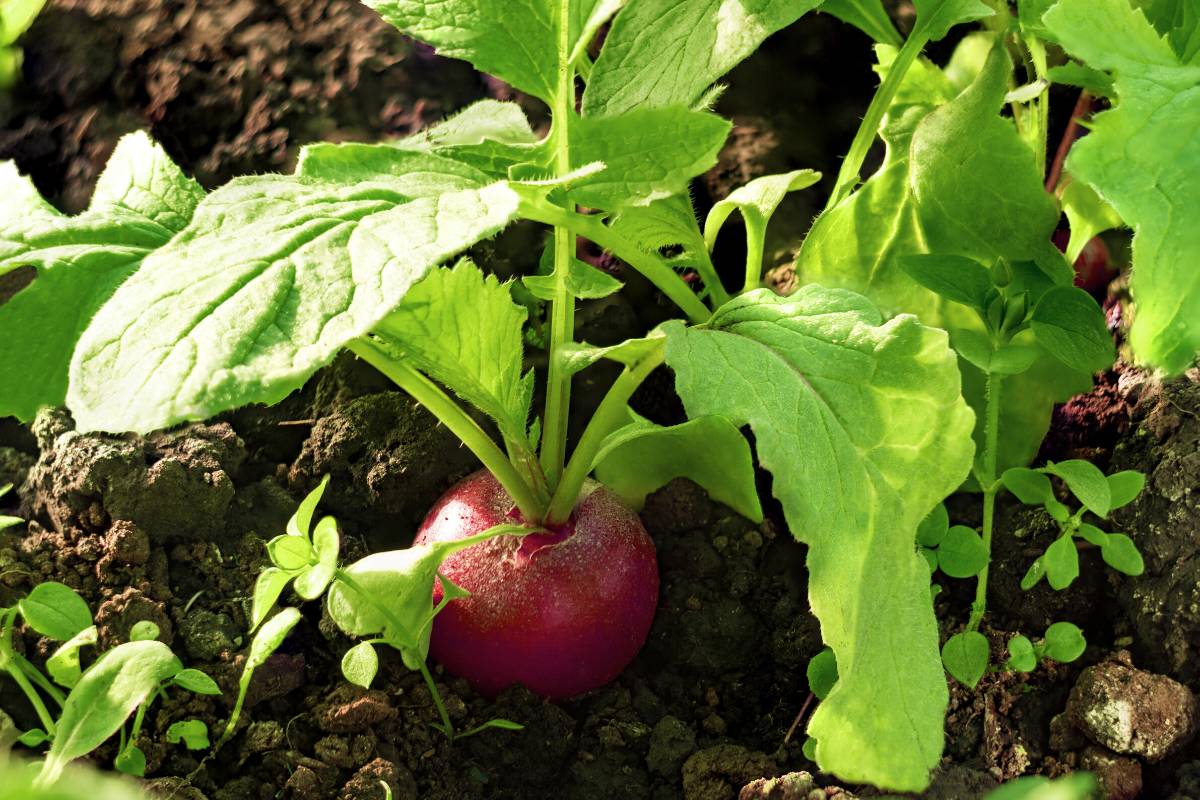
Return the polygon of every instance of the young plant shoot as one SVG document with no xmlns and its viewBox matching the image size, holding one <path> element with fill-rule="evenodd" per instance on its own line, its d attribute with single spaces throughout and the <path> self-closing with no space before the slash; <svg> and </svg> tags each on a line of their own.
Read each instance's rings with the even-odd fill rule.
<svg viewBox="0 0 1200 800">
<path fill-rule="evenodd" d="M 311 525 L 323 482 L 268 548 L 273 565 L 259 577 L 252 614 L 257 633 L 240 687 L 301 618 L 296 608 L 266 617 L 288 585 L 304 600 L 325 596 L 334 622 L 358 641 L 342 662 L 347 679 L 368 686 L 385 644 L 426 677 L 446 735 L 456 736 L 425 662 L 429 653 L 487 695 L 519 682 L 551 699 L 589 691 L 616 677 L 646 641 L 659 593 L 655 549 L 636 513 L 647 495 L 678 476 L 691 479 L 742 516 L 762 521 L 754 465 L 769 471 L 789 529 L 807 548 L 809 601 L 828 649 L 819 665 L 821 701 L 809 720 L 807 753 L 843 781 L 921 792 L 942 755 L 948 693 L 929 584 L 930 567 L 979 578 L 971 634 L 983 617 L 995 504 L 1005 470 L 1030 463 L 1055 401 L 1081 389 L 1115 357 L 1103 316 L 1051 239 L 1062 209 L 1043 185 L 1048 123 L 1048 41 L 1105 71 L 1118 101 L 1065 163 L 1076 188 L 1063 202 L 1091 239 L 1113 214 L 1137 226 L 1134 349 L 1144 360 L 1179 372 L 1196 349 L 1198 291 L 1167 307 L 1161 299 L 1196 228 L 1193 180 L 1173 175 L 1179 162 L 1162 155 L 1163 200 L 1187 209 L 1161 225 L 1142 182 L 1109 158 L 1131 136 L 1147 136 L 1146 152 L 1166 153 L 1177 135 L 1159 103 L 1195 121 L 1195 69 L 1162 40 L 1139 34 L 1120 51 L 1095 44 L 1150 25 L 1126 0 L 1023 2 L 1012 19 L 1006 2 L 916 0 L 913 30 L 901 38 L 879 2 L 606 0 L 366 0 L 389 24 L 545 103 L 553 124 L 539 139 L 518 104 L 485 100 L 413 137 L 381 144 L 314 144 L 303 148 L 294 174 L 244 176 L 207 193 L 143 133 L 122 138 L 83 214 L 60 215 L 10 163 L 0 165 L 0 273 L 31 265 L 37 276 L 0 309 L 0 414 L 29 419 L 43 406 L 67 405 L 80 431 L 147 432 L 250 404 L 279 402 L 345 349 L 374 366 L 452 431 L 483 465 L 434 504 L 411 546 L 340 566 L 338 528 L 331 518 Z M 814 186 L 821 175 L 808 169 L 757 178 L 723 198 L 700 224 L 688 184 L 714 165 L 732 125 L 711 110 L 723 76 L 771 34 L 820 6 L 876 37 L 881 85 L 795 264 L 800 287 L 787 298 L 760 287 L 768 222 L 787 194 Z M 575 336 L 576 302 L 611 295 L 623 286 L 576 257 L 586 240 L 642 274 L 676 309 L 674 318 L 628 342 L 594 347 Z M 542 273 L 506 285 L 461 254 L 521 219 L 546 226 Z M 648 375 L 669 366 L 688 421 L 665 428 L 638 416 L 629 401 Z M 622 368 L 576 441 L 567 436 L 573 377 L 604 359 Z M 918 529 L 938 503 L 967 480 L 983 494 L 983 533 L 942 523 Z M 721 272 L 710 254 L 735 211 L 744 223 L 747 260 Z M 920 55 L 957 25 L 981 21 L 945 70 Z M 1112 533 L 1100 537 L 1076 514 L 1063 537 L 1101 543 L 1127 568 L 1130 548 Z M 130 713 L 179 670 L 162 659 L 119 710 Z M 544 407 L 533 409 L 535 374 L 525 366 L 527 341 L 545 349 Z M 859 174 L 877 134 L 888 145 L 882 168 L 859 186 Z M 1021 656 L 1067 652 L 1059 629 Z M 528 332 L 528 309 L 542 303 L 548 323 Z M 237 727 L 241 698 L 221 741 Z M 1028 62 L 1019 76 L 1009 52 Z"/>
</svg>

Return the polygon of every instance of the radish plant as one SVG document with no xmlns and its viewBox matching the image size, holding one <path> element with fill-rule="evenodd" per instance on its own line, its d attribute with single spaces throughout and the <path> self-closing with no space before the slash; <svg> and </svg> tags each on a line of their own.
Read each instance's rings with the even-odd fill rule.
<svg viewBox="0 0 1200 800">
<path fill-rule="evenodd" d="M 1159 103 L 1196 120 L 1192 40 L 1164 42 L 1127 0 L 1103 0 L 1112 17 L 1088 12 L 1093 0 L 1027 0 L 1010 20 L 1007 4 L 974 0 L 916 0 L 913 31 L 902 39 L 878 1 L 600 0 L 369 0 L 388 23 L 544 102 L 552 114 L 549 134 L 539 139 L 517 104 L 483 101 L 423 133 L 390 143 L 305 146 L 294 174 L 245 176 L 207 194 L 141 133 L 121 140 L 85 213 L 63 217 L 9 163 L 0 167 L 0 272 L 32 265 L 36 277 L 0 309 L 0 412 L 28 419 L 42 406 L 67 404 L 81 430 L 146 432 L 252 403 L 277 403 L 345 349 L 357 354 L 425 406 L 476 455 L 485 469 L 449 491 L 426 518 L 415 547 L 338 567 L 336 528 L 304 529 L 274 543 L 254 614 L 256 625 L 289 582 L 303 598 L 327 592 L 331 613 L 345 631 L 398 648 L 409 667 L 423 668 L 425 633 L 382 611 L 400 602 L 432 625 L 429 647 L 486 693 L 518 680 L 554 698 L 596 688 L 627 664 L 647 635 L 658 591 L 652 543 L 631 509 L 673 477 L 689 477 L 742 515 L 761 520 L 746 425 L 793 534 L 808 546 L 809 599 L 829 649 L 823 698 L 808 727 L 816 762 L 845 780 L 919 792 L 941 757 L 947 696 L 925 560 L 916 549 L 918 525 L 969 476 L 984 495 L 984 556 L 1001 470 L 1029 462 L 1055 399 L 1113 360 L 1098 306 L 1072 283 L 1071 267 L 1050 241 L 1061 209 L 1042 185 L 1051 79 L 1106 85 L 1120 100 L 1066 162 L 1075 189 L 1062 202 L 1095 235 L 1115 215 L 1138 228 L 1134 293 L 1141 305 L 1134 345 L 1143 358 L 1178 372 L 1200 343 L 1185 321 L 1200 296 L 1192 287 L 1171 307 L 1160 300 L 1195 247 L 1194 161 L 1179 157 L 1179 132 L 1152 113 Z M 785 194 L 816 183 L 809 169 L 757 179 L 721 201 L 701 225 L 688 194 L 689 181 L 713 165 L 731 126 L 712 111 L 720 78 L 771 34 L 820 6 L 876 37 L 882 82 L 842 165 L 831 196 L 796 258 L 802 288 L 785 298 L 759 287 L 766 225 Z M 602 348 L 575 341 L 575 303 L 621 289 L 575 257 L 584 238 L 636 269 L 678 308 L 678 317 L 635 339 Z M 525 278 L 522 294 L 547 303 L 545 407 L 533 413 L 533 374 L 524 367 L 527 313 L 507 286 L 458 255 L 521 219 L 549 228 L 545 275 Z M 573 375 L 606 358 L 623 368 L 571 450 L 567 435 Z M 636 416 L 628 402 L 649 373 L 669 366 L 690 421 L 665 428 Z M 736 287 L 725 286 L 709 253 L 734 210 L 744 219 L 747 258 Z M 920 55 L 926 44 L 967 22 L 983 21 L 944 71 Z M 1132 137 L 1144 137 L 1162 192 L 1151 192 L 1119 157 Z M 889 147 L 881 170 L 859 186 L 859 174 L 877 133 Z M 299 615 L 287 612 L 257 653 L 270 653 Z M 373 660 L 360 643 L 346 670 L 366 680 Z M 1088 62 L 1049 67 L 1048 42 Z M 1022 54 L 1031 80 L 1016 86 L 1009 47 Z"/>
</svg>

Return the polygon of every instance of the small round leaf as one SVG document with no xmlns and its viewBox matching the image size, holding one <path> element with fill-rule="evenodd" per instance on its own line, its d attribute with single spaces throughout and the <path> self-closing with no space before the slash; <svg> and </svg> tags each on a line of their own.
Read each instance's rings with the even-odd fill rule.
<svg viewBox="0 0 1200 800">
<path fill-rule="evenodd" d="M 1007 646 L 1010 656 L 1007 663 L 1010 669 L 1021 672 L 1031 672 L 1036 668 L 1037 660 L 1033 644 L 1028 638 L 1022 635 L 1018 635 L 1009 641 Z"/>
<path fill-rule="evenodd" d="M 955 578 L 969 578 L 979 574 L 988 564 L 989 558 L 988 550 L 975 530 L 965 526 L 957 525 L 950 528 L 938 549 L 938 565 L 944 573 Z"/>
<path fill-rule="evenodd" d="M 976 631 L 966 631 L 953 635 L 942 648 L 942 660 L 947 671 L 957 680 L 970 688 L 975 688 L 987 669 L 989 658 L 989 643 L 984 635 Z"/>
<path fill-rule="evenodd" d="M 1063 663 L 1073 662 L 1082 655 L 1086 647 L 1086 641 L 1080 629 L 1076 625 L 1066 622 L 1057 622 L 1050 625 L 1045 632 L 1045 642 L 1042 648 L 1042 656 Z"/>
<path fill-rule="evenodd" d="M 806 670 L 806 674 L 810 690 L 819 700 L 824 700 L 838 680 L 838 671 L 835 653 L 830 648 L 826 647 L 810 660 Z"/>
<path fill-rule="evenodd" d="M 204 722 L 198 719 L 174 722 L 167 730 L 165 737 L 168 743 L 177 744 L 182 741 L 189 750 L 199 750 L 208 748 L 210 745 L 207 726 Z"/>
<path fill-rule="evenodd" d="M 918 527 L 917 536 L 918 543 L 927 548 L 933 548 L 939 545 L 949 528 L 948 512 L 944 504 L 939 503 L 922 521 Z"/>
<path fill-rule="evenodd" d="M 365 641 L 357 644 L 348 650 L 344 656 L 341 663 L 343 675 L 351 683 L 365 688 L 369 688 L 378 671 L 379 663 L 378 656 L 373 645 Z"/>
<path fill-rule="evenodd" d="M 285 570 L 299 570 L 307 567 L 315 560 L 312 546 L 306 538 L 287 535 L 282 535 L 274 538 L 267 545 L 268 552 L 272 562 L 278 567 Z"/>
<path fill-rule="evenodd" d="M 130 628 L 129 641 L 147 641 L 156 640 L 159 636 L 161 631 L 157 624 L 149 620 L 140 620 Z"/>
</svg>

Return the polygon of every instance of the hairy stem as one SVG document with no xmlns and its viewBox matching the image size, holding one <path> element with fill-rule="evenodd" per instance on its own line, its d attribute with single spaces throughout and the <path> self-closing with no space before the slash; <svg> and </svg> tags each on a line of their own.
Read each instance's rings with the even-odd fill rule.
<svg viewBox="0 0 1200 800">
<path fill-rule="evenodd" d="M 350 350 L 376 368 L 425 407 L 468 447 L 506 490 L 526 520 L 534 524 L 540 521 L 545 505 L 517 470 L 507 456 L 483 429 L 453 400 L 439 387 L 409 364 L 392 357 L 382 348 L 369 339 L 359 339 L 349 345 Z"/>
<path fill-rule="evenodd" d="M 708 321 L 712 313 L 679 275 L 660 257 L 644 251 L 637 245 L 609 228 L 599 217 L 571 212 L 543 201 L 522 199 L 519 213 L 522 217 L 546 224 L 565 227 L 590 240 L 637 270 L 678 306 L 692 322 L 698 324 Z"/>
<path fill-rule="evenodd" d="M 628 421 L 627 404 L 634 391 L 663 360 L 663 348 L 659 347 L 632 366 L 627 366 L 609 390 L 584 431 L 551 501 L 546 517 L 547 524 L 564 522 L 574 509 L 580 491 L 587 476 L 591 471 L 593 462 L 607 436 Z"/>
<path fill-rule="evenodd" d="M 541 454 L 542 469 L 551 487 L 557 485 L 564 466 L 571 385 L 571 376 L 554 356 L 563 345 L 574 341 L 575 299 L 567 283 L 571 260 L 575 254 L 575 235 L 564 226 L 556 225 L 553 234 L 554 278 L 554 293 L 550 309 L 549 367 L 548 371 Z M 569 23 L 570 19 L 570 0 L 561 0 L 557 3 L 558 29 L 557 55 L 558 59 L 557 83 L 553 106 L 553 125 L 554 163 L 556 175 L 561 178 L 570 172 L 570 119 L 575 102 L 574 68 L 570 61 Z"/>
<path fill-rule="evenodd" d="M 987 376 L 984 439 L 981 469 L 978 476 L 983 490 L 983 514 L 982 537 L 990 565 L 995 502 L 999 487 L 997 479 L 998 437 L 1001 386 L 1003 377 L 996 373 L 989 372 Z M 985 566 L 978 576 L 976 592 L 967 630 L 977 630 L 985 612 L 989 567 Z"/>
<path fill-rule="evenodd" d="M 863 163 L 874 141 L 883 118 L 906 74 L 919 55 L 928 39 L 928 35 L 922 32 L 919 23 L 900 49 L 892 64 L 888 67 L 886 76 L 876 92 L 858 129 L 839 171 L 834 189 L 825 207 L 825 212 L 837 205 L 850 194 L 858 183 Z"/>
</svg>

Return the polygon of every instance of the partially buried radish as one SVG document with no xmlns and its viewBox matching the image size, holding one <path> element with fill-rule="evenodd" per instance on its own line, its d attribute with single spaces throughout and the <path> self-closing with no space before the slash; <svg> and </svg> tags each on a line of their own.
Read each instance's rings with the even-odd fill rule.
<svg viewBox="0 0 1200 800">
<path fill-rule="evenodd" d="M 658 597 L 658 574 L 654 546 L 637 515 L 614 492 L 593 481 L 588 481 L 567 523 L 520 538 L 501 536 L 455 554 L 445 559 L 439 572 L 472 595 L 452 602 L 434 619 L 430 653 L 451 672 L 468 680 L 482 694 L 493 695 L 516 682 L 549 699 L 561 699 L 595 689 L 614 679 L 641 649 L 649 631 Z M 415 543 L 456 540 L 517 519 L 512 500 L 489 472 L 480 470 L 457 484 L 438 501 L 420 528 Z M 434 603 L 442 599 L 440 581 L 434 588 Z"/>
</svg>

